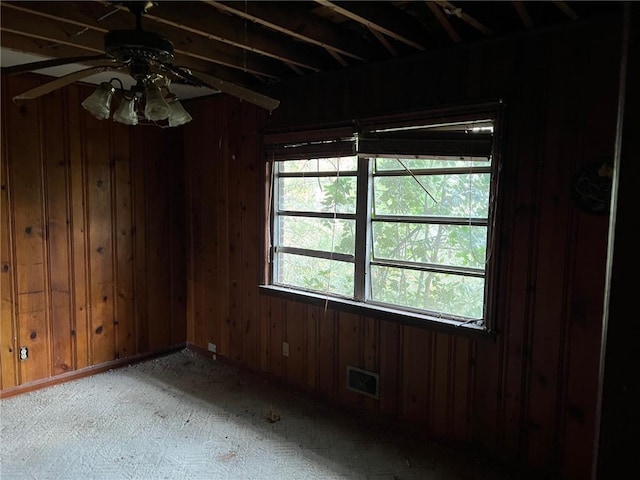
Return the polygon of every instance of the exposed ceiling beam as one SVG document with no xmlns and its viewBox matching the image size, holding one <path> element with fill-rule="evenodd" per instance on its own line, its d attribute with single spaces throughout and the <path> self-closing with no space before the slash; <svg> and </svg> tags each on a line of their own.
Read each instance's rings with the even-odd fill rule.
<svg viewBox="0 0 640 480">
<path fill-rule="evenodd" d="M 337 60 L 336 61 L 342 65 L 343 67 L 347 67 L 349 65 L 348 64 L 340 55 L 340 54 L 332 50 L 327 50 L 327 53 Z"/>
<path fill-rule="evenodd" d="M 455 43 L 461 43 L 461 38 L 444 14 L 441 8 L 432 1 L 428 0 L 426 2 L 429 8 L 434 15 L 437 19 L 440 24 L 450 37 Z"/>
<path fill-rule="evenodd" d="M 24 2 L 19 5 L 4 1 L 0 3 L 3 8 L 3 16 L 9 15 L 9 18 L 2 18 L 2 25 L 8 25 L 16 33 L 22 33 L 28 36 L 41 36 L 43 31 L 55 31 L 68 37 L 55 37 L 58 42 L 71 44 L 81 48 L 85 46 L 104 51 L 104 34 L 113 29 L 129 29 L 133 27 L 132 16 L 128 11 L 115 15 L 110 15 L 101 24 L 98 19 L 105 14 L 105 10 L 96 2 Z M 274 79 L 287 75 L 287 71 L 283 69 L 278 62 L 253 55 L 247 57 L 242 49 L 234 49 L 216 42 L 209 42 L 199 37 L 186 38 L 184 32 L 161 25 L 155 32 L 171 40 L 175 47 L 175 54 L 185 57 L 191 57 L 267 78 Z M 70 43 L 75 33 L 76 40 Z M 113 6 L 108 10 L 113 12 Z"/>
<path fill-rule="evenodd" d="M 98 53 L 104 53 L 104 28 L 93 28 L 74 21 L 55 21 L 48 15 L 33 15 L 29 12 L 3 1 L 0 5 L 1 9 L 0 26 L 2 33 L 2 45 L 19 51 L 23 51 L 46 57 L 52 57 L 75 56 L 84 54 L 91 55 Z M 225 79 L 243 84 L 248 83 L 249 77 L 240 72 L 236 73 L 228 69 L 221 69 L 215 66 L 221 63 L 211 63 L 211 59 L 202 60 L 186 54 L 181 49 L 177 49 L 173 64 L 182 66 L 196 70 L 200 70 Z"/>
<path fill-rule="evenodd" d="M 261 55 L 316 72 L 328 67 L 327 62 L 328 58 L 323 59 L 313 50 L 303 45 L 293 45 L 289 42 L 260 31 L 252 24 L 222 13 L 210 8 L 202 3 L 190 3 L 189 7 L 179 6 L 180 2 L 159 2 L 159 6 L 146 13 L 144 18 L 198 35 Z"/>
<path fill-rule="evenodd" d="M 320 19 L 316 16 L 293 8 L 285 10 L 276 8 L 268 2 L 250 2 L 252 3 L 225 2 L 210 0 L 201 0 L 204 2 L 220 10 L 240 17 L 301 41 L 324 49 L 331 54 L 335 53 L 339 54 L 339 59 L 343 56 L 363 61 L 372 53 L 367 45 L 355 36 L 338 33 L 334 30 L 320 24 Z"/>
<path fill-rule="evenodd" d="M 287 67 L 288 67 L 297 74 L 301 76 L 305 73 L 301 70 L 301 69 L 296 66 L 286 62 L 284 62 Z"/>
<path fill-rule="evenodd" d="M 92 53 L 104 53 L 104 33 L 91 29 L 86 29 L 74 23 L 57 22 L 50 18 L 36 14 L 32 15 L 28 10 L 4 2 L 0 2 L 1 9 L 0 24 L 3 31 L 19 34 L 57 44 L 71 46 Z"/>
<path fill-rule="evenodd" d="M 533 23 L 524 4 L 523 0 L 513 0 L 513 5 L 525 27 L 528 28 L 533 28 Z"/>
<path fill-rule="evenodd" d="M 281 0 L 269 2 L 258 0 L 164 0 L 146 3 L 152 6 L 138 20 L 128 7 L 131 3 L 106 0 L 65 1 L 0 0 L 0 27 L 2 31 L 2 46 L 48 58 L 93 56 L 104 51 L 104 37 L 107 32 L 123 29 L 133 30 L 139 22 L 144 31 L 157 33 L 173 43 L 175 51 L 174 65 L 206 72 L 218 78 L 248 86 L 305 76 L 311 73 L 333 71 L 353 65 L 384 61 L 393 56 L 401 58 L 419 50 L 433 51 L 463 42 L 474 42 L 484 37 L 561 23 L 567 25 L 575 18 L 597 17 L 603 13 L 615 11 L 619 2 L 603 2 L 589 6 L 567 0 L 553 0 L 546 6 L 548 15 L 535 15 L 537 4 L 523 0 L 511 0 L 483 5 L 461 0 L 398 0 L 388 1 L 366 0 Z M 13 51 L 4 63 L 20 62 Z"/>
<path fill-rule="evenodd" d="M 56 43 L 46 40 L 29 37 L 6 30 L 2 30 L 2 47 L 19 52 L 25 52 L 47 58 L 55 58 L 78 57 L 83 56 L 92 57 L 85 49 L 79 49 L 78 47 Z"/>
<path fill-rule="evenodd" d="M 346 8 L 340 6 L 333 2 L 326 0 L 314 0 L 318 3 L 332 10 L 341 15 L 359 23 L 372 30 L 374 30 L 398 41 L 419 50 L 424 50 L 425 47 L 403 35 L 389 29 L 378 22 L 375 22 Z M 354 7 L 357 3 L 359 2 L 354 2 Z"/>
<path fill-rule="evenodd" d="M 389 42 L 386 38 L 386 37 L 376 30 L 371 28 L 368 28 L 371 32 L 377 39 L 387 50 L 391 55 L 395 56 L 399 56 L 397 51 Z"/>
<path fill-rule="evenodd" d="M 487 36 L 491 36 L 493 33 L 490 29 L 480 22 L 465 12 L 459 7 L 457 7 L 450 2 L 449 1 L 435 0 L 437 4 L 443 8 L 444 12 L 450 15 L 455 16 L 459 18 L 474 28 L 480 31 Z"/>
<path fill-rule="evenodd" d="M 572 20 L 576 20 L 580 17 L 577 14 L 566 1 L 558 0 L 554 0 L 554 4 L 570 19 Z"/>
</svg>

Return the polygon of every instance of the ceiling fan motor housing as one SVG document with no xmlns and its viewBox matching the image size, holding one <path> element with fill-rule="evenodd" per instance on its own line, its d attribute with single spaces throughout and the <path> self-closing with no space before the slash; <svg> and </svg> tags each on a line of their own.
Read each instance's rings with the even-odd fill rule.
<svg viewBox="0 0 640 480">
<path fill-rule="evenodd" d="M 120 62 L 125 64 L 152 61 L 163 63 L 170 62 L 174 55 L 174 44 L 162 36 L 151 32 L 139 30 L 114 30 L 109 32 L 105 36 L 105 53 L 111 56 Z"/>
</svg>

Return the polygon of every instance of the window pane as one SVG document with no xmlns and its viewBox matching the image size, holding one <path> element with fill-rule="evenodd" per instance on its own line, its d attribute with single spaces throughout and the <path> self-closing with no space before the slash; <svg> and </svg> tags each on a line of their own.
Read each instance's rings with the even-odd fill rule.
<svg viewBox="0 0 640 480">
<path fill-rule="evenodd" d="M 353 298 L 354 286 L 354 264 L 350 263 L 284 253 L 280 253 L 275 257 L 278 264 L 278 278 L 276 282 L 281 285 L 304 288 L 320 293 L 336 294 Z"/>
<path fill-rule="evenodd" d="M 380 266 L 371 266 L 371 298 L 375 301 L 396 305 L 471 318 L 479 319 L 483 317 L 484 278 L 408 270 L 400 268 Z"/>
<path fill-rule="evenodd" d="M 356 177 L 341 177 L 285 177 L 279 179 L 279 209 L 293 211 L 355 213 L 356 205 Z"/>
<path fill-rule="evenodd" d="M 373 258 L 416 262 L 476 268 L 484 268 L 486 255 L 487 227 L 383 222 L 373 222 Z"/>
<path fill-rule="evenodd" d="M 452 168 L 469 168 L 470 166 L 479 167 L 486 167 L 491 165 L 490 159 L 477 160 L 471 161 L 467 160 L 445 159 L 409 159 L 379 158 L 375 160 L 375 167 L 376 171 L 406 171 L 406 169 L 413 171 L 423 169 Z"/>
<path fill-rule="evenodd" d="M 350 220 L 279 216 L 279 245 L 283 246 L 342 253 L 355 255 L 355 221 Z"/>
<path fill-rule="evenodd" d="M 486 218 L 488 214 L 490 183 L 490 174 L 449 174 L 445 175 L 425 175 L 416 177 L 406 176 L 374 177 L 374 214 L 387 215 L 426 216 L 438 216 L 464 218 L 473 217 Z M 434 196 L 435 202 L 429 195 Z"/>
<path fill-rule="evenodd" d="M 415 115 L 366 120 L 357 134 L 322 139 L 320 131 L 287 137 L 295 140 L 288 144 L 278 143 L 271 151 L 275 163 L 271 216 L 273 258 L 271 283 L 297 290 L 352 299 L 358 302 L 394 307 L 409 314 L 424 313 L 436 320 L 485 320 L 487 289 L 495 282 L 489 276 L 496 268 L 489 268 L 493 220 L 496 195 L 490 195 L 496 183 L 497 164 L 494 145 L 494 111 L 474 111 L 466 115 L 456 109 L 449 118 L 439 114 L 430 120 Z M 356 225 L 361 236 L 356 244 Z M 297 143 L 298 138 L 314 139 Z"/>
<path fill-rule="evenodd" d="M 303 172 L 307 173 L 326 172 L 353 172 L 357 171 L 357 157 L 354 156 L 350 157 L 344 157 L 321 159 L 297 160 L 279 162 L 281 172 Z"/>
</svg>

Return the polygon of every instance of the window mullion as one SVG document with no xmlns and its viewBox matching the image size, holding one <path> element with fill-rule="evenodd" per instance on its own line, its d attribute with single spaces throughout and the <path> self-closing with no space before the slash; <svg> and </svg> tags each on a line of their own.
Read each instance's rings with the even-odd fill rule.
<svg viewBox="0 0 640 480">
<path fill-rule="evenodd" d="M 274 161 L 272 169 L 273 167 L 274 172 L 272 176 L 273 180 L 272 191 L 272 213 L 273 219 L 271 235 L 270 255 L 272 264 L 271 265 L 271 283 L 277 282 L 279 278 L 279 261 L 276 260 L 276 250 L 280 243 L 280 216 L 279 214 L 281 202 L 279 184 L 280 162 Z"/>
<path fill-rule="evenodd" d="M 479 112 L 474 109 L 467 114 L 456 110 L 448 116 L 432 113 L 367 120 L 366 128 L 358 119 L 349 129 L 326 136 L 325 130 L 279 134 L 267 138 L 273 169 L 270 216 L 271 283 L 286 290 L 349 300 L 350 305 L 362 304 L 363 311 L 391 311 L 418 315 L 432 321 L 472 323 L 487 326 L 493 313 L 495 299 L 496 199 L 499 169 L 495 111 Z M 428 190 L 440 192 L 437 201 Z"/>
<path fill-rule="evenodd" d="M 369 270 L 370 248 L 370 238 L 371 236 L 369 231 L 371 222 L 370 214 L 371 198 L 370 186 L 371 182 L 371 166 L 368 158 L 358 157 L 358 164 L 357 191 L 356 216 L 356 229 L 355 250 L 356 254 L 355 263 L 355 298 L 361 301 L 365 301 L 369 295 L 369 284 L 368 280 Z"/>
</svg>

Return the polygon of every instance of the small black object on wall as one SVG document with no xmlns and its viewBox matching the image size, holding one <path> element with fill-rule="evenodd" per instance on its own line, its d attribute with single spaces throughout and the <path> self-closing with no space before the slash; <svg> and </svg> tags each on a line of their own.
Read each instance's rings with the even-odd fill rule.
<svg viewBox="0 0 640 480">
<path fill-rule="evenodd" d="M 598 215 L 608 215 L 611 198 L 613 170 L 612 164 L 600 161 L 589 164 L 581 168 L 574 178 L 571 186 L 572 194 L 572 198 L 580 209 L 588 213 Z"/>
</svg>

